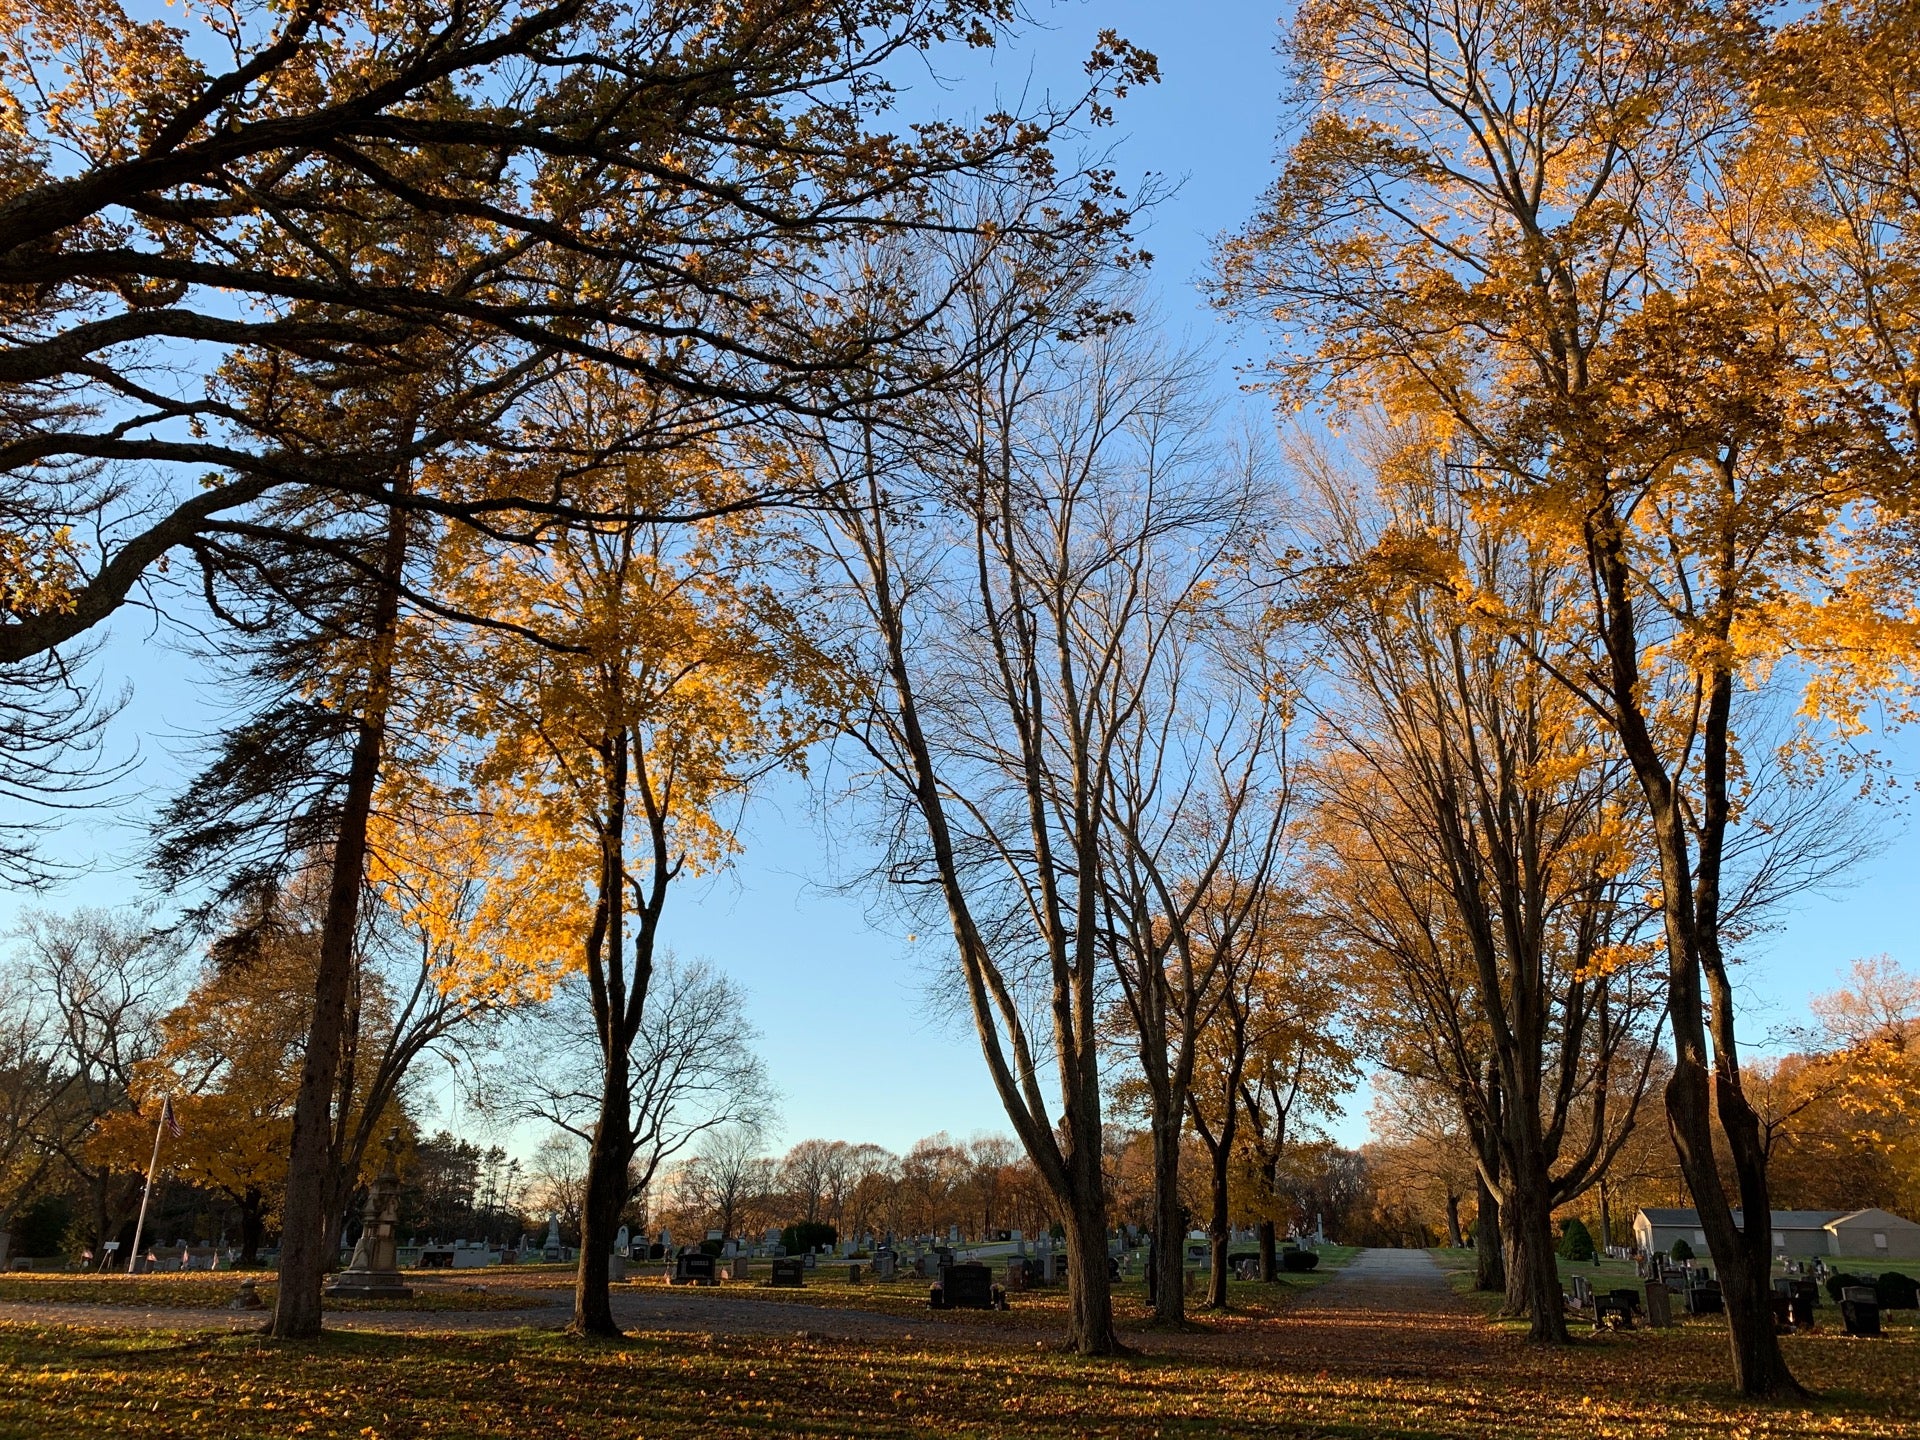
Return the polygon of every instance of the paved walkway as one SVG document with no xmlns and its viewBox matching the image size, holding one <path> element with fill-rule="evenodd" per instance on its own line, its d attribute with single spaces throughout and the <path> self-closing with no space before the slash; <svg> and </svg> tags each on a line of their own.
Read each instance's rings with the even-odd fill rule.
<svg viewBox="0 0 1920 1440">
<path fill-rule="evenodd" d="M 1505 1347 L 1504 1339 L 1468 1310 L 1429 1255 L 1418 1250 L 1365 1249 L 1327 1283 L 1307 1293 L 1274 1327 L 1273 1346 L 1277 1359 L 1290 1365 L 1316 1366 L 1332 1373 L 1424 1376 L 1494 1370 Z"/>
</svg>

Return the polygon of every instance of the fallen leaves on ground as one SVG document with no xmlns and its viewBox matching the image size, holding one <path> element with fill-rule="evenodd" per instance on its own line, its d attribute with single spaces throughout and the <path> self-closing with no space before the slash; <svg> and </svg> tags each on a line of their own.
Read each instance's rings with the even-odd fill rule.
<svg viewBox="0 0 1920 1440">
<path fill-rule="evenodd" d="M 477 1334 L 333 1333 L 314 1343 L 277 1345 L 255 1336 L 0 1324 L 0 1435 L 170 1437 L 242 1440 L 270 1437 L 540 1436 L 542 1440 L 705 1440 L 776 1436 L 1177 1436 L 1507 1436 L 1570 1440 L 1658 1436 L 1745 1440 L 1834 1435 L 1920 1440 L 1920 1344 L 1910 1328 L 1877 1343 L 1826 1333 L 1789 1338 L 1789 1360 L 1821 1398 L 1782 1408 L 1741 1403 L 1727 1390 L 1725 1333 L 1711 1323 L 1598 1337 L 1564 1351 L 1544 1351 L 1492 1330 L 1457 1368 L 1440 1357 L 1422 1373 L 1408 1373 L 1392 1327 L 1374 1327 L 1378 1351 L 1290 1364 L 1284 1327 L 1273 1331 L 1249 1323 L 1228 1353 L 1086 1361 L 1047 1348 L 914 1339 L 883 1343 L 651 1333 L 609 1344 L 526 1330 Z"/>
</svg>

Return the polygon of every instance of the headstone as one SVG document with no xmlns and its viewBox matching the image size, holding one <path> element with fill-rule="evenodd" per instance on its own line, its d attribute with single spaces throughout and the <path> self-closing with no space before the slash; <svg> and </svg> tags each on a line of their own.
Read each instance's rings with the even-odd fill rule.
<svg viewBox="0 0 1920 1440">
<path fill-rule="evenodd" d="M 1686 1274 L 1685 1306 L 1687 1314 L 1694 1315 L 1722 1313 L 1725 1307 L 1721 1288 L 1717 1281 L 1703 1271 L 1694 1270 Z"/>
<path fill-rule="evenodd" d="M 942 1267 L 938 1282 L 930 1288 L 929 1304 L 932 1309 L 988 1309 L 1005 1308 L 1004 1292 L 994 1285 L 990 1269 L 985 1264 L 967 1263 Z"/>
<path fill-rule="evenodd" d="M 885 1282 L 891 1282 L 896 1278 L 897 1258 L 891 1249 L 882 1249 L 875 1253 L 873 1259 L 873 1269 L 876 1279 Z"/>
<path fill-rule="evenodd" d="M 960 1227 L 956 1224 L 950 1224 L 948 1228 L 948 1244 L 951 1246 L 956 1246 L 960 1244 L 961 1240 Z"/>
<path fill-rule="evenodd" d="M 549 1262 L 559 1262 L 562 1258 L 562 1246 L 557 1213 L 550 1213 L 548 1231 L 542 1247 L 542 1258 Z"/>
<path fill-rule="evenodd" d="M 1015 1256 L 1008 1261 L 1005 1269 L 1004 1284 L 1008 1292 L 1025 1292 L 1029 1287 L 1030 1280 L 1029 1269 L 1029 1261 Z"/>
<path fill-rule="evenodd" d="M 326 1293 L 345 1298 L 408 1298 L 414 1291 L 402 1282 L 398 1269 L 398 1245 L 397 1230 L 399 1181 L 395 1171 L 398 1131 L 389 1134 L 385 1146 L 387 1162 L 370 1187 L 363 1217 L 362 1231 L 347 1269 L 338 1276 Z"/>
<path fill-rule="evenodd" d="M 817 1262 L 817 1257 L 814 1252 L 810 1251 L 801 1256 L 802 1265 L 805 1270 L 812 1270 L 816 1268 Z"/>
<path fill-rule="evenodd" d="M 1650 1327 L 1656 1329 L 1669 1328 L 1672 1324 L 1671 1294 L 1667 1286 L 1659 1280 L 1648 1280 L 1644 1287 L 1647 1320 Z"/>
<path fill-rule="evenodd" d="M 1841 1311 L 1846 1335 L 1857 1337 L 1878 1337 L 1881 1331 L 1877 1291 L 1869 1286 L 1846 1286 L 1841 1291 Z"/>
<path fill-rule="evenodd" d="M 773 1260 L 770 1286 L 774 1288 L 804 1288 L 806 1265 L 802 1257 L 778 1257 Z"/>
<path fill-rule="evenodd" d="M 677 1257 L 672 1283 L 710 1286 L 718 1284 L 718 1278 L 715 1257 L 699 1251 L 693 1251 Z"/>
<path fill-rule="evenodd" d="M 617 1233 L 614 1248 L 615 1252 L 623 1257 L 629 1254 L 631 1242 L 629 1229 L 626 1225 L 622 1225 Z"/>
</svg>

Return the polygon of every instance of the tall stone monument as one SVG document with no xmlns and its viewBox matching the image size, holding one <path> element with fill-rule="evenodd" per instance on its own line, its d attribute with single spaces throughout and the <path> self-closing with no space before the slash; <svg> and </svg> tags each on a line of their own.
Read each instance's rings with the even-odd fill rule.
<svg viewBox="0 0 1920 1440">
<path fill-rule="evenodd" d="M 338 1276 L 326 1293 L 345 1298 L 408 1298 L 414 1290 L 402 1282 L 397 1263 L 397 1230 L 399 1182 L 395 1169 L 395 1156 L 398 1149 L 398 1131 L 390 1132 L 383 1146 L 387 1161 L 370 1187 L 363 1218 L 363 1227 L 347 1269 Z"/>
</svg>

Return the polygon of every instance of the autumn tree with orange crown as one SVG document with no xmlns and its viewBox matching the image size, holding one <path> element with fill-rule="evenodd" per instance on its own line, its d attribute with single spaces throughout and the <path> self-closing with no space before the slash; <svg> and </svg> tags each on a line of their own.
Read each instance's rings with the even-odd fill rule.
<svg viewBox="0 0 1920 1440">
<path fill-rule="evenodd" d="M 799 762 L 833 709 L 834 667 L 800 632 L 762 572 L 770 542 L 753 512 L 735 510 L 746 482 L 711 455 L 691 450 L 670 459 L 640 456 L 603 464 L 568 482 L 608 517 L 700 508 L 716 516 L 699 524 L 613 520 L 556 531 L 539 544 L 484 543 L 458 530 L 440 552 L 440 589 L 468 613 L 488 616 L 492 626 L 449 628 L 437 644 L 470 689 L 458 713 L 473 803 L 504 844 L 492 878 L 522 896 L 516 913 L 559 948 L 550 957 L 565 969 L 584 972 L 599 1053 L 598 1109 L 586 1177 L 574 1327 L 583 1334 L 619 1334 L 610 1310 L 608 1258 L 632 1189 L 628 1170 L 637 1150 L 635 1092 L 655 1079 L 635 1072 L 636 1050 L 660 956 L 660 931 L 675 881 L 723 869 L 737 847 L 727 818 L 760 776 Z M 584 438 L 621 432 L 653 398 L 615 370 L 582 366 L 567 384 L 551 386 L 529 428 L 529 449 L 562 466 Z"/>
<path fill-rule="evenodd" d="M 1317 784 L 1322 912 L 1370 1018 L 1376 1056 L 1388 1066 L 1457 1096 L 1462 1127 L 1475 1137 L 1480 1179 L 1498 1208 L 1510 1313 L 1529 1315 L 1535 1340 L 1567 1340 L 1551 1213 L 1598 1184 L 1635 1125 L 1664 992 L 1650 965 L 1631 776 L 1576 698 L 1529 661 L 1527 628 L 1550 629 L 1579 595 L 1567 572 L 1513 535 L 1477 527 L 1440 477 L 1445 461 L 1409 434 L 1373 433 L 1358 440 L 1372 475 L 1352 476 L 1325 460 L 1304 466 L 1312 548 L 1321 568 L 1314 600 L 1328 676 L 1311 701 L 1324 735 Z"/>
<path fill-rule="evenodd" d="M 1804 292 L 1747 258 L 1764 246 L 1769 195 L 1734 162 L 1753 110 L 1742 84 L 1764 64 L 1768 35 L 1741 3 L 1455 8 L 1342 0 L 1303 7 L 1287 41 L 1306 121 L 1257 217 L 1222 253 L 1222 301 L 1266 313 L 1286 337 L 1273 382 L 1292 402 L 1316 395 L 1337 406 L 1378 402 L 1421 417 L 1469 460 L 1451 478 L 1485 520 L 1556 556 L 1580 578 L 1583 603 L 1528 647 L 1609 733 L 1640 789 L 1655 866 L 1675 1064 L 1665 1092 L 1668 1119 L 1726 1296 L 1735 1379 L 1750 1396 L 1797 1394 L 1770 1320 L 1769 1194 L 1759 1120 L 1743 1089 L 1727 912 L 1737 902 L 1728 860 L 1746 818 L 1740 723 L 1777 660 L 1846 661 L 1820 638 L 1851 621 L 1849 525 L 1873 511 L 1875 472 L 1854 462 L 1873 442 L 1836 394 Z"/>
</svg>

